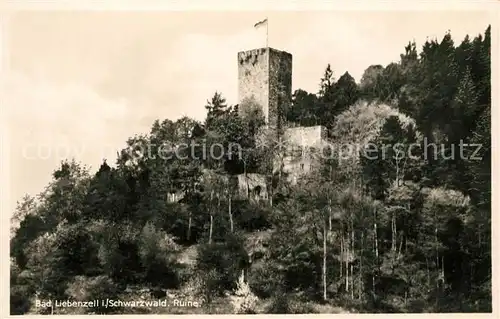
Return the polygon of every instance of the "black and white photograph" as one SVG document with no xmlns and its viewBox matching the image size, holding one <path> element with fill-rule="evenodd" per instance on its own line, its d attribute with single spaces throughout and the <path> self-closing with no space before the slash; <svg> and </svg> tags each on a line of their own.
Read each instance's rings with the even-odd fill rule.
<svg viewBox="0 0 500 319">
<path fill-rule="evenodd" d="M 498 6 L 472 10 L 392 10 L 389 5 L 374 11 L 365 0 L 366 8 L 341 10 L 341 4 L 320 10 L 267 8 L 219 10 L 215 4 L 211 10 L 96 10 L 16 9 L 2 15 L 2 125 L 3 137 L 2 154 L 8 172 L 8 197 L 3 204 L 8 209 L 10 286 L 9 315 L 311 314 L 493 313 L 492 185 L 491 154 L 492 57 L 498 46 Z"/>
</svg>

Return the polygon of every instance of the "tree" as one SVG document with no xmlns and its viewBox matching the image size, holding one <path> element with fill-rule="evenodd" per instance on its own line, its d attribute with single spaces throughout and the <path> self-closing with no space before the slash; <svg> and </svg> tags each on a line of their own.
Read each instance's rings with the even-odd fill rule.
<svg viewBox="0 0 500 319">
<path fill-rule="evenodd" d="M 466 153 L 466 157 L 469 159 L 466 164 L 467 166 L 466 180 L 468 181 L 469 188 L 467 192 L 479 209 L 491 210 L 491 126 L 490 106 L 481 114 L 476 127 L 473 131 L 471 136 L 468 141 L 471 146 Z M 472 152 L 476 153 L 474 157 L 473 156 Z M 475 151 L 479 148 L 480 148 L 478 152 Z"/>
<path fill-rule="evenodd" d="M 333 101 L 333 92 L 335 81 L 334 75 L 332 70 L 330 64 L 328 64 L 324 72 L 324 74 L 320 82 L 320 89 L 318 95 L 320 99 L 327 101 Z"/>
<path fill-rule="evenodd" d="M 292 104 L 287 113 L 286 117 L 289 122 L 295 123 L 299 125 L 306 126 L 316 125 L 319 119 L 316 115 L 320 112 L 316 111 L 318 104 L 318 99 L 315 94 L 309 93 L 304 90 L 299 89 L 294 92 L 292 96 Z"/>
<path fill-rule="evenodd" d="M 364 72 L 360 81 L 360 89 L 364 97 L 376 97 L 378 92 L 379 83 L 379 79 L 383 72 L 384 68 L 382 65 L 370 65 Z"/>
<path fill-rule="evenodd" d="M 37 203 L 35 198 L 27 194 L 23 198 L 17 205 L 16 209 L 11 219 L 11 223 L 10 234 L 11 240 L 15 235 L 17 230 L 21 222 L 24 221 L 27 216 L 34 215 L 36 214 L 37 207 Z"/>
<path fill-rule="evenodd" d="M 207 117 L 205 123 L 205 127 L 209 129 L 214 125 L 214 122 L 218 120 L 218 118 L 222 116 L 228 112 L 228 107 L 226 103 L 226 99 L 219 92 L 215 92 L 211 100 L 207 100 L 207 103 L 205 107 L 207 111 Z"/>
<path fill-rule="evenodd" d="M 149 133 L 130 137 L 114 163 L 104 160 L 94 173 L 74 160 L 65 160 L 57 167 L 47 188 L 36 197 L 25 197 L 16 208 L 11 229 L 11 306 L 13 313 L 33 312 L 31 301 L 37 298 L 87 300 L 110 294 L 114 299 L 127 299 L 132 285 L 176 289 L 184 286 L 203 293 L 209 304 L 215 295 L 226 301 L 243 286 L 247 296 L 250 289 L 272 307 L 265 311 L 293 313 L 314 311 L 321 300 L 321 310 L 339 302 L 367 312 L 491 312 L 491 96 L 490 69 L 491 31 L 489 26 L 483 34 L 466 38 L 456 46 L 448 32 L 441 40 L 428 39 L 417 52 L 416 42 L 408 42 L 398 62 L 367 67 L 359 86 L 346 71 L 336 82 L 330 64 L 325 69 L 318 95 L 297 89 L 287 116 L 289 126 L 327 125 L 331 149 L 311 154 L 311 172 L 291 184 L 283 169 L 292 146 L 272 127 L 266 127 L 261 106 L 251 99 L 230 107 L 218 91 L 207 103 L 207 119 L 202 123 L 186 117 L 176 120 L 155 120 Z M 265 174 L 270 201 L 253 201 L 237 196 L 233 174 Z M 444 144 L 446 154 L 434 154 L 431 143 Z M 199 282 L 183 282 L 187 277 L 199 278 Z M 466 146 L 459 158 L 458 145 Z M 159 296 L 164 291 L 152 291 Z"/>
<path fill-rule="evenodd" d="M 337 108 L 335 113 L 338 114 L 344 111 L 351 106 L 358 100 L 359 96 L 358 88 L 356 83 L 353 77 L 346 71 L 339 79 L 335 85 L 336 91 L 336 98 Z"/>
</svg>

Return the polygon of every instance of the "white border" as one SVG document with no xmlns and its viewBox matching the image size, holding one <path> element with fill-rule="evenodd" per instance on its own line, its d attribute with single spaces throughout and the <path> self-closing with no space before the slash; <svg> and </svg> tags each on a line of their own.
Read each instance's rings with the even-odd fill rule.
<svg viewBox="0 0 500 319">
<path fill-rule="evenodd" d="M 134 11 L 252 11 L 325 11 L 329 10 L 340 11 L 348 10 L 365 11 L 407 11 L 411 10 L 436 11 L 469 11 L 473 10 L 488 11 L 492 14 L 492 84 L 492 149 L 499 145 L 499 130 L 495 123 L 499 116 L 499 91 L 500 85 L 498 72 L 500 68 L 498 63 L 499 51 L 499 42 L 500 2 L 496 1 L 471 1 L 444 0 L 438 1 L 410 1 L 406 0 L 392 1 L 384 1 L 366 0 L 362 1 L 312 0 L 295 1 L 289 0 L 256 0 L 252 1 L 220 0 L 197 0 L 179 1 L 145 0 L 73 1 L 56 0 L 48 1 L 8 0 L 0 5 L 0 40 L 0 57 L 2 62 L 0 68 L 0 77 L 7 66 L 5 40 L 5 29 L 10 12 L 21 10 L 99 10 Z M 1 267 L 3 282 L 8 283 L 9 273 L 9 229 L 11 212 L 6 211 L 11 200 L 9 189 L 10 178 L 9 173 L 9 133 L 2 120 L 1 95 L 0 98 L 0 129 L 1 137 L 0 152 L 2 157 L 0 164 L 0 176 L 2 183 L 0 187 L 0 205 L 2 212 L 2 223 L 5 231 L 1 231 L 3 247 L 1 252 L 4 256 Z M 492 279 L 493 307 L 493 314 L 355 314 L 355 316 L 382 316 L 386 317 L 409 316 L 469 318 L 496 318 L 499 310 L 498 289 L 499 285 L 497 272 L 493 271 Z M 494 151 L 492 157 L 492 252 L 493 270 L 499 269 L 498 254 L 498 218 L 495 213 L 498 200 L 497 173 L 496 175 L 498 157 Z M 1 291 L 2 311 L 7 313 L 2 317 L 8 317 L 10 294 L 8 284 Z M 292 316 L 307 318 L 331 317 L 331 314 L 319 315 L 294 315 Z M 119 318 L 144 318 L 145 315 L 120 315 Z M 254 315 L 259 318 L 270 317 L 287 317 L 291 315 Z M 186 317 L 206 318 L 212 315 L 182 315 Z M 335 318 L 344 318 L 354 315 L 335 314 Z M 242 315 L 219 315 L 226 317 L 236 317 L 241 318 Z M 84 318 L 88 316 L 69 316 Z M 46 317 L 44 316 L 26 316 L 30 317 Z"/>
</svg>

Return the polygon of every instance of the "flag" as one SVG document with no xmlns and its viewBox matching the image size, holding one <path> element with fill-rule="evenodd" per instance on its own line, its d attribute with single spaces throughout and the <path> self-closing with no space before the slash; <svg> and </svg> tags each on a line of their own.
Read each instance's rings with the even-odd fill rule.
<svg viewBox="0 0 500 319">
<path fill-rule="evenodd" d="M 258 28 L 266 24 L 267 24 L 267 18 L 266 18 L 263 20 L 258 22 L 253 26 L 256 28 Z"/>
</svg>

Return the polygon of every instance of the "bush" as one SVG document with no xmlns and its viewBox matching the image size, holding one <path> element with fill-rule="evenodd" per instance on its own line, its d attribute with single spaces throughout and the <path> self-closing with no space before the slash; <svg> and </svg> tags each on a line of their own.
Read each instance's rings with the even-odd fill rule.
<svg viewBox="0 0 500 319">
<path fill-rule="evenodd" d="M 271 297 L 274 292 L 279 286 L 281 282 L 280 276 L 276 269 L 273 268 L 270 262 L 259 262 L 258 264 L 254 264 L 250 270 L 248 274 L 248 281 L 251 289 L 258 297 L 262 298 L 266 298 Z"/>
<path fill-rule="evenodd" d="M 235 221 L 241 229 L 250 232 L 258 230 L 263 230 L 268 229 L 272 226 L 269 221 L 270 210 L 269 208 L 252 202 L 244 201 L 234 201 L 234 215 Z"/>
<path fill-rule="evenodd" d="M 29 287 L 25 285 L 11 285 L 10 290 L 10 315 L 22 315 L 29 311 L 31 304 L 30 297 L 31 293 Z"/>
<path fill-rule="evenodd" d="M 24 314 L 29 311 L 30 307 L 31 307 L 30 296 L 34 293 L 32 285 L 27 271 L 21 271 L 16 262 L 14 258 L 11 258 L 10 271 L 10 315 L 20 315 Z"/>
<path fill-rule="evenodd" d="M 139 253 L 142 267 L 144 268 L 144 279 L 147 284 L 158 284 L 163 288 L 178 288 L 179 284 L 179 275 L 177 271 L 178 266 L 175 260 L 175 253 L 179 250 L 173 239 L 165 233 L 156 229 L 152 223 L 147 223 L 144 227 L 139 238 Z"/>
<path fill-rule="evenodd" d="M 64 243 L 66 232 L 64 232 L 61 225 L 54 233 L 46 233 L 29 244 L 25 249 L 26 255 L 29 255 L 27 267 L 31 272 L 29 276 L 34 290 L 38 292 L 40 298 L 55 299 L 61 299 L 65 297 L 64 293 L 71 270 L 66 266 L 66 252 L 59 246 Z"/>
<path fill-rule="evenodd" d="M 289 306 L 290 313 L 295 314 L 305 314 L 318 313 L 318 312 L 315 308 L 312 302 L 290 302 L 290 308 Z"/>
<path fill-rule="evenodd" d="M 228 290 L 233 291 L 236 287 L 236 283 L 242 270 L 246 268 L 248 264 L 248 257 L 243 245 L 242 241 L 239 237 L 231 235 L 227 237 L 225 242 L 221 243 L 216 243 L 201 245 L 198 253 L 196 265 L 196 271 L 201 277 L 209 290 L 216 295 L 222 295 L 223 292 Z"/>
<path fill-rule="evenodd" d="M 273 314 L 287 314 L 291 313 L 291 309 L 289 304 L 287 295 L 281 291 L 276 291 L 275 295 L 272 298 L 271 303 L 269 307 L 266 311 L 266 313 Z"/>
<path fill-rule="evenodd" d="M 303 301 L 296 295 L 288 293 L 283 293 L 280 288 L 271 299 L 271 303 L 268 309 L 267 308 L 267 313 L 276 314 L 304 314 L 319 313 L 319 312 L 314 303 L 310 301 Z"/>
<path fill-rule="evenodd" d="M 237 288 L 234 296 L 229 296 L 234 309 L 237 314 L 255 314 L 255 309 L 258 299 L 255 295 L 251 290 L 249 285 L 244 280 L 243 273 L 239 278 L 237 284 Z"/>
<path fill-rule="evenodd" d="M 76 276 L 68 286 L 66 293 L 70 298 L 76 301 L 86 301 L 99 299 L 100 300 L 108 298 L 111 299 L 117 299 L 119 290 L 116 284 L 107 276 L 88 277 L 82 276 Z M 92 312 L 101 314 L 115 312 L 120 309 L 114 308 L 106 308 L 102 305 L 97 308 L 86 308 L 81 310 L 85 312 Z"/>
<path fill-rule="evenodd" d="M 213 269 L 197 276 L 201 278 L 199 288 L 202 296 L 205 300 L 207 304 L 210 304 L 216 296 L 221 296 L 226 288 L 226 283 L 227 277 L 216 270 Z"/>
</svg>

